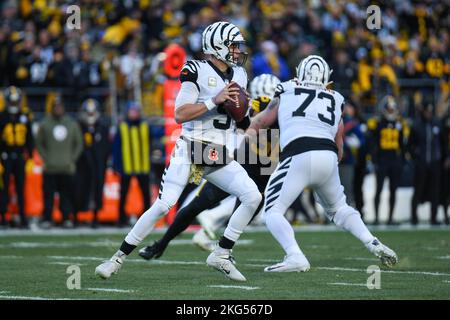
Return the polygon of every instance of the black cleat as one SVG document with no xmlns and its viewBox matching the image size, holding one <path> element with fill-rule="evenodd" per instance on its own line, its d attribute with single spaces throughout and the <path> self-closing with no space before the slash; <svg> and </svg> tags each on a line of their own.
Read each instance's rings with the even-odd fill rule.
<svg viewBox="0 0 450 320">
<path fill-rule="evenodd" d="M 156 259 L 160 257 L 161 257 L 164 252 L 165 248 L 161 248 L 159 242 L 154 242 L 151 246 L 147 246 L 139 250 L 139 256 L 146 260 Z"/>
</svg>

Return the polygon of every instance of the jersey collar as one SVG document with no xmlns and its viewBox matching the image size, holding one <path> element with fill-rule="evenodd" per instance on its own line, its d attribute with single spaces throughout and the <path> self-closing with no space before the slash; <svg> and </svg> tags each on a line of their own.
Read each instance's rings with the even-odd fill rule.
<svg viewBox="0 0 450 320">
<path fill-rule="evenodd" d="M 208 60 L 208 63 L 216 72 L 222 79 L 225 83 L 227 79 L 229 83 L 233 78 L 234 74 L 234 71 L 232 67 L 229 67 L 228 71 L 226 74 L 219 70 L 212 62 Z"/>
</svg>

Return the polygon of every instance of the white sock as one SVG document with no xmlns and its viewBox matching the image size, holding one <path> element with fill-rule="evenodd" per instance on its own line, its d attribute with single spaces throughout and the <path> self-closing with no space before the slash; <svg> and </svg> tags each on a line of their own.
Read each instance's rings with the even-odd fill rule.
<svg viewBox="0 0 450 320">
<path fill-rule="evenodd" d="M 298 245 L 296 241 L 294 231 L 292 227 L 286 218 L 281 214 L 273 213 L 266 214 L 265 220 L 267 227 L 274 237 L 280 244 L 286 253 L 288 255 L 303 254 Z"/>
<path fill-rule="evenodd" d="M 123 260 L 125 260 L 127 256 L 123 251 L 119 250 L 112 256 L 114 257 L 118 257 Z"/>
<path fill-rule="evenodd" d="M 235 211 L 232 215 L 226 228 L 224 232 L 224 236 L 228 239 L 236 242 L 246 227 L 249 223 L 259 204 L 261 200 L 261 195 L 257 189 L 255 191 L 246 193 L 240 197 L 241 204 Z"/>
<path fill-rule="evenodd" d="M 224 232 L 224 236 L 228 239 L 236 242 L 250 221 L 252 217 L 255 210 L 254 208 L 241 204 L 236 210 L 231 217 L 227 226 Z"/>
<path fill-rule="evenodd" d="M 152 231 L 154 226 L 158 220 L 164 216 L 169 210 L 168 206 L 158 199 L 138 220 L 126 237 L 125 240 L 128 244 L 136 246 L 140 244 L 147 235 Z"/>
<path fill-rule="evenodd" d="M 366 244 L 370 242 L 375 238 L 368 229 L 367 227 L 362 220 L 360 215 L 358 214 L 351 214 L 346 218 L 342 227 L 351 233 L 362 242 Z"/>
</svg>

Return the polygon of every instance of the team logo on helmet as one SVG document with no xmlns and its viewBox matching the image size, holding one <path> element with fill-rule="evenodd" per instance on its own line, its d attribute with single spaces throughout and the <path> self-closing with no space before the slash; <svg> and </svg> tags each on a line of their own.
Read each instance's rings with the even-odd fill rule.
<svg viewBox="0 0 450 320">
<path fill-rule="evenodd" d="M 242 66 L 245 62 L 247 58 L 247 52 L 244 52 L 245 41 L 239 29 L 233 23 L 223 22 L 217 22 L 208 26 L 204 31 L 202 37 L 203 53 L 212 55 L 218 59 L 232 66 Z"/>
</svg>

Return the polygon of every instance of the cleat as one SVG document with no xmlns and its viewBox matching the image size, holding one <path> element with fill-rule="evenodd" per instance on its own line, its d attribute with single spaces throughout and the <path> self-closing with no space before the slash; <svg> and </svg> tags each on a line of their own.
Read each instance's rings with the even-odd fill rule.
<svg viewBox="0 0 450 320">
<path fill-rule="evenodd" d="M 295 255 L 287 255 L 282 262 L 276 264 L 271 266 L 266 267 L 264 270 L 266 272 L 307 272 L 310 268 L 310 264 L 307 259 L 303 254 L 297 254 Z"/>
<path fill-rule="evenodd" d="M 209 255 L 206 261 L 207 265 L 214 268 L 222 273 L 228 278 L 235 281 L 246 281 L 246 279 L 238 270 L 235 266 L 234 258 L 230 254 L 232 250 L 225 249 L 218 247 Z"/>
<path fill-rule="evenodd" d="M 121 267 L 123 263 L 123 259 L 119 256 L 116 253 L 110 260 L 106 261 L 98 266 L 97 266 L 95 270 L 95 274 L 104 279 L 106 279 L 110 278 L 112 274 L 117 274 Z"/>
<path fill-rule="evenodd" d="M 206 251 L 212 252 L 215 248 L 215 241 L 212 240 L 204 229 L 201 229 L 195 233 L 192 239 L 192 242 L 200 248 Z"/>
<path fill-rule="evenodd" d="M 165 248 L 161 248 L 161 247 L 157 241 L 150 246 L 147 246 L 139 250 L 139 256 L 146 260 L 156 259 L 160 257 L 161 257 L 165 250 Z"/>
<path fill-rule="evenodd" d="M 379 240 L 375 238 L 375 239 L 368 243 L 366 246 L 368 250 L 381 260 L 382 264 L 388 267 L 392 267 L 394 265 L 398 262 L 398 258 L 395 252 L 386 246 L 382 244 Z"/>
</svg>

